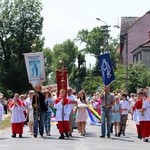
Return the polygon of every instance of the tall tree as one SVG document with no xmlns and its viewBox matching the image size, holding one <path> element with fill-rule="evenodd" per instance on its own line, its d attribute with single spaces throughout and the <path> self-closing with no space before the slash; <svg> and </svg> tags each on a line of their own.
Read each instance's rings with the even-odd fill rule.
<svg viewBox="0 0 150 150">
<path fill-rule="evenodd" d="M 46 48 L 42 51 L 44 52 L 45 64 L 46 79 L 46 83 L 44 84 L 47 84 L 54 83 L 52 75 L 53 75 L 53 51 L 51 49 L 47 48 Z"/>
<path fill-rule="evenodd" d="M 86 30 L 88 29 L 83 29 L 80 31 L 78 33 L 76 40 L 80 42 L 85 44 L 85 46 L 84 50 L 86 53 L 90 53 L 96 55 L 96 56 L 100 54 L 101 53 L 100 49 L 101 45 L 102 47 L 104 43 L 104 38 L 103 33 L 100 27 L 96 27 L 94 28 L 90 31 Z"/>
<path fill-rule="evenodd" d="M 126 80 L 126 71 L 125 66 L 121 65 L 118 65 L 115 71 L 115 75 L 116 79 L 112 84 L 111 88 L 113 89 L 111 90 L 125 90 L 127 85 L 128 89 L 128 92 L 131 93 L 136 93 L 138 88 L 144 88 L 148 86 L 150 86 L 150 80 L 149 78 L 150 74 L 150 70 L 143 64 L 130 64 L 128 70 L 128 80 Z"/>
<path fill-rule="evenodd" d="M 43 39 L 41 39 L 43 18 L 40 13 L 42 9 L 42 6 L 40 0 L 4 0 L 0 1 L 0 56 L 0 63 L 1 67 L 0 76 L 1 76 L 0 81 L 3 87 L 7 90 L 11 90 L 14 92 L 20 92 L 18 93 L 25 91 L 30 87 L 28 83 L 27 76 L 24 59 L 23 57 L 23 53 L 31 52 L 34 49 L 30 48 L 33 43 L 36 44 L 34 51 L 41 51 L 43 46 Z"/>
<path fill-rule="evenodd" d="M 86 67 L 85 54 L 82 54 L 82 50 L 80 50 L 79 52 L 78 50 L 77 59 L 77 66 L 75 65 L 73 66 L 71 74 L 69 75 L 70 85 L 71 87 L 75 88 L 78 93 L 81 89 L 82 88 L 82 84 L 86 76 Z"/>
<path fill-rule="evenodd" d="M 78 48 L 73 41 L 72 41 L 68 39 L 68 40 L 65 41 L 61 44 L 56 44 L 53 48 L 53 60 L 54 64 L 53 68 L 54 67 L 53 69 L 55 72 L 56 68 L 61 68 L 60 60 L 63 61 L 64 65 L 67 68 L 69 76 L 71 72 L 77 57 L 77 54 Z"/>
<path fill-rule="evenodd" d="M 143 64 L 131 64 L 129 67 L 129 68 L 128 72 L 129 70 L 128 83 L 128 89 L 129 93 L 133 92 L 137 92 L 137 89 L 140 88 L 144 88 L 148 86 L 150 86 L 150 72 L 149 68 L 148 68 Z"/>
<path fill-rule="evenodd" d="M 82 42 L 80 43 L 84 43 L 85 45 L 84 51 L 87 53 L 93 54 L 97 59 L 98 54 L 99 55 L 101 55 L 99 54 L 105 50 L 103 49 L 107 47 L 107 50 L 109 50 L 111 59 L 113 64 L 114 68 L 116 68 L 116 65 L 119 61 L 119 55 L 116 51 L 117 45 L 118 45 L 118 41 L 116 39 L 112 39 L 109 37 L 109 33 L 106 34 L 106 31 L 104 30 L 100 27 L 96 27 L 91 30 L 92 31 L 84 30 L 84 29 L 78 32 L 78 34 L 76 40 Z M 101 75 L 101 71 L 100 70 L 98 61 L 97 60 L 95 66 L 91 69 L 92 76 L 99 76 Z"/>
<path fill-rule="evenodd" d="M 89 94 L 93 94 L 95 92 L 99 92 L 99 88 L 102 88 L 103 86 L 103 84 L 101 78 L 97 76 L 98 77 L 94 77 L 89 75 L 90 76 L 87 76 L 82 84 L 82 88 Z"/>
</svg>

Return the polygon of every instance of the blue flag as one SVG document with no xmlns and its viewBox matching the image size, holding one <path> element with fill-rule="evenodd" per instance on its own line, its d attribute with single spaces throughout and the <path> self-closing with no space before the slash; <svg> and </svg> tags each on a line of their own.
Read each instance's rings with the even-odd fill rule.
<svg viewBox="0 0 150 150">
<path fill-rule="evenodd" d="M 112 63 L 111 62 L 109 53 L 104 53 L 106 54 L 102 54 L 98 56 L 99 64 L 102 76 L 102 78 L 104 85 L 108 86 L 109 85 L 115 80 L 114 71 L 113 73 Z"/>
</svg>

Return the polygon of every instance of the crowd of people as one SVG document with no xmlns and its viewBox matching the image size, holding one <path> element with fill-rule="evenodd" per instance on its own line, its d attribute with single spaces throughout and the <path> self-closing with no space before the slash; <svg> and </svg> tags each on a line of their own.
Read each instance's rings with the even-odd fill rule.
<svg viewBox="0 0 150 150">
<path fill-rule="evenodd" d="M 136 122 L 137 133 L 137 137 L 143 141 L 147 142 L 150 135 L 150 100 L 147 96 L 147 93 L 143 91 L 138 92 L 137 94 L 131 93 L 129 97 L 125 92 L 120 92 L 110 93 L 110 86 L 105 86 L 101 93 L 94 93 L 91 97 L 87 97 L 83 90 L 77 94 L 70 88 L 66 91 L 62 88 L 58 97 L 53 95 L 50 89 L 45 89 L 43 90 L 41 86 L 36 86 L 34 90 L 30 90 L 27 95 L 20 95 L 15 92 L 14 96 L 7 104 L 8 109 L 11 113 L 11 117 L 12 137 L 15 138 L 18 134 L 20 138 L 23 136 L 23 129 L 25 125 L 29 125 L 29 130 L 31 135 L 36 138 L 39 134 L 41 137 L 45 136 L 51 136 L 51 118 L 53 114 L 57 123 L 57 127 L 60 134 L 59 139 L 63 139 L 68 138 L 72 136 L 73 129 L 76 124 L 77 126 L 77 130 L 81 136 L 86 136 L 86 125 L 88 117 L 87 109 L 90 104 L 96 112 L 101 116 L 101 120 L 95 120 L 101 124 L 101 133 L 100 138 L 106 138 L 104 137 L 110 138 L 112 132 L 116 137 L 125 136 L 126 132 L 126 126 L 128 118 L 128 114 L 131 113 L 131 119 Z M 0 122 L 1 122 L 4 111 L 3 95 L 4 94 L 0 93 L 0 101 L 1 99 L 0 108 Z"/>
</svg>

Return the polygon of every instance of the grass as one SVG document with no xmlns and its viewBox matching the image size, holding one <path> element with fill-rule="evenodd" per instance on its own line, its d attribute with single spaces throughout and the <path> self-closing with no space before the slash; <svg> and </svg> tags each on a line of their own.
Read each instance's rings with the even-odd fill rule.
<svg viewBox="0 0 150 150">
<path fill-rule="evenodd" d="M 2 122 L 0 126 L 0 130 L 2 130 L 8 127 L 10 127 L 11 123 L 10 120 L 10 116 L 8 117 L 4 120 Z"/>
</svg>

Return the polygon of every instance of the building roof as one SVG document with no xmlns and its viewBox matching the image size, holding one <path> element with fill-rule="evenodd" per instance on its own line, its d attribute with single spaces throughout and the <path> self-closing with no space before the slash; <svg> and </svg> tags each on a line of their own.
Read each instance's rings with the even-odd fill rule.
<svg viewBox="0 0 150 150">
<path fill-rule="evenodd" d="M 121 30 L 120 35 L 126 34 L 125 33 L 127 30 L 128 32 L 128 29 L 132 26 L 139 20 L 144 16 L 147 14 L 150 14 L 150 10 L 146 12 L 143 16 L 139 17 L 121 17 Z"/>
<path fill-rule="evenodd" d="M 121 17 L 121 30 L 120 35 L 121 35 L 125 34 L 128 29 L 138 20 L 141 18 L 139 17 Z"/>
<path fill-rule="evenodd" d="M 136 51 L 138 49 L 142 47 L 150 47 L 150 39 L 144 43 L 140 45 L 135 49 L 132 51 L 130 52 L 132 53 Z"/>
<path fill-rule="evenodd" d="M 120 39 L 120 52 L 122 53 L 124 47 L 125 39 L 125 32 L 126 34 L 129 29 L 130 28 L 138 21 L 144 16 L 147 14 L 150 14 L 150 9 L 149 11 L 145 13 L 142 17 L 121 17 L 121 24 Z M 133 49 L 132 53 L 134 51 Z"/>
</svg>

